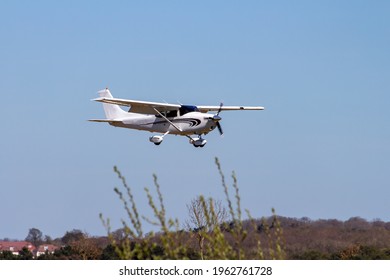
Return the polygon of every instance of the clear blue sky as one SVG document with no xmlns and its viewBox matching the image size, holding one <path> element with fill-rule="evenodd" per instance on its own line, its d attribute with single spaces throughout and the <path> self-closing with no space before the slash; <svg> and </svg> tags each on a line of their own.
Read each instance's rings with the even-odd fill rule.
<svg viewBox="0 0 390 280">
<path fill-rule="evenodd" d="M 153 186 L 152 173 L 158 175 L 169 216 L 184 222 L 187 217 L 186 204 L 199 194 L 223 200 L 224 196 L 213 157 L 219 157 L 227 177 L 233 169 L 237 174 L 243 205 L 254 217 L 269 216 L 273 206 L 280 216 L 347 219 L 354 216 L 389 221 L 390 173 L 390 3 L 386 1 L 72 1 L 0 1 L 0 36 L 1 121 L 0 180 L 0 238 L 26 238 L 29 228 L 35 227 L 54 238 L 63 236 L 67 230 L 80 229 L 92 235 L 102 235 L 106 233 L 99 219 L 99 212 L 110 218 L 114 228 L 120 226 L 120 219 L 127 217 L 112 188 L 121 185 L 111 168 L 117 164 L 132 187 L 141 212 L 150 215 L 143 188 Z M 265 106 L 267 110 L 259 112 L 224 112 L 222 124 L 225 134 L 222 138 L 215 132 L 207 136 L 208 143 L 204 149 L 196 149 L 183 137 L 168 136 L 158 148 L 148 141 L 149 133 L 116 128 L 103 124 L 86 122 L 90 118 L 104 117 L 101 104 L 90 101 L 98 90 L 109 86 L 114 97 L 204 105 L 250 105 Z"/>
</svg>

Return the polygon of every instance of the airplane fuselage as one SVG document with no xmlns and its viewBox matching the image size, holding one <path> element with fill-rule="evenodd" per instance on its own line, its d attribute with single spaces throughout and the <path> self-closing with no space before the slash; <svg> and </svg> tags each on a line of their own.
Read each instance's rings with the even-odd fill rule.
<svg viewBox="0 0 390 280">
<path fill-rule="evenodd" d="M 197 135 L 206 134 L 215 129 L 216 123 L 212 120 L 213 114 L 197 112 L 189 112 L 182 116 L 172 117 L 168 117 L 168 120 L 180 129 L 180 131 L 162 117 L 157 115 L 149 115 L 134 113 L 128 113 L 128 117 L 124 116 L 118 123 L 118 121 L 110 123 L 113 126 L 147 131 L 161 133 L 166 133 L 180 135 Z"/>
</svg>

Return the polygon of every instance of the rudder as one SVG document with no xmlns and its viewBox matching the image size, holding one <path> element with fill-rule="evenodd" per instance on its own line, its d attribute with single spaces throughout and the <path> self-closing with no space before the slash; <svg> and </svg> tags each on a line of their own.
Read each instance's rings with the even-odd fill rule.
<svg viewBox="0 0 390 280">
<path fill-rule="evenodd" d="M 125 111 L 121 109 L 118 105 L 103 103 L 103 107 L 107 119 L 115 119 L 121 117 L 123 117 L 126 113 Z M 98 91 L 99 96 L 103 98 L 114 98 L 108 88 L 105 88 L 105 89 Z"/>
</svg>

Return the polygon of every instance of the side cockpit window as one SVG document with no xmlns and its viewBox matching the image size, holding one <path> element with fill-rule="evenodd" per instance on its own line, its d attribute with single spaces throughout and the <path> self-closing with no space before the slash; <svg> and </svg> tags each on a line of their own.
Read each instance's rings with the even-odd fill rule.
<svg viewBox="0 0 390 280">
<path fill-rule="evenodd" d="M 177 110 L 173 110 L 171 111 L 165 111 L 161 112 L 161 114 L 168 118 L 171 118 L 179 116 L 177 114 Z M 160 118 L 162 117 L 158 114 L 154 115 L 157 117 L 161 117 Z"/>
<path fill-rule="evenodd" d="M 175 111 L 167 111 L 166 113 L 166 117 L 169 118 L 173 117 L 177 117 L 177 110 L 173 110 Z"/>
<path fill-rule="evenodd" d="M 199 112 L 199 110 L 196 106 L 190 105 L 182 105 L 180 108 L 180 116 L 182 116 L 190 112 Z"/>
</svg>

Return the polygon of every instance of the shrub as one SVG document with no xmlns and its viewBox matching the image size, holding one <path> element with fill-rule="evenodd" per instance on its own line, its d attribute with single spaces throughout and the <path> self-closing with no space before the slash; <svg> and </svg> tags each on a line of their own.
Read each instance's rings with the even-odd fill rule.
<svg viewBox="0 0 390 280">
<path fill-rule="evenodd" d="M 154 221 L 141 215 L 138 211 L 134 197 L 130 188 L 118 168 L 114 166 L 114 171 L 122 183 L 124 191 L 114 189 L 123 205 L 128 217 L 128 221 L 122 220 L 123 229 L 121 238 L 115 238 L 110 226 L 110 219 L 105 219 L 101 213 L 100 217 L 108 233 L 109 238 L 117 256 L 121 259 L 241 259 L 264 259 L 265 257 L 273 259 L 281 259 L 285 257 L 283 242 L 283 236 L 282 229 L 274 210 L 273 214 L 272 231 L 266 219 L 263 219 L 265 238 L 258 234 L 252 234 L 252 238 L 248 238 L 248 232 L 252 229 L 243 226 L 241 203 L 236 174 L 232 172 L 232 188 L 234 192 L 234 199 L 231 199 L 230 189 L 226 182 L 219 160 L 216 157 L 215 161 L 220 177 L 227 204 L 227 211 L 230 216 L 229 222 L 224 222 L 226 214 L 222 220 L 220 202 L 210 198 L 206 198 L 202 195 L 197 198 L 197 214 L 202 216 L 202 226 L 197 229 L 196 234 L 191 231 L 184 231 L 179 229 L 179 223 L 177 219 L 167 218 L 162 194 L 157 180 L 157 176 L 153 174 L 155 190 L 157 194 L 157 199 L 154 198 L 149 189 L 145 187 L 145 192 L 154 215 Z M 157 233 L 143 234 L 142 221 L 150 222 L 161 230 Z M 199 243 L 198 253 L 191 239 L 194 235 Z M 254 230 L 258 226 L 250 215 L 246 210 Z M 256 250 L 243 250 L 250 244 Z M 264 240 L 267 246 L 263 247 Z"/>
</svg>

